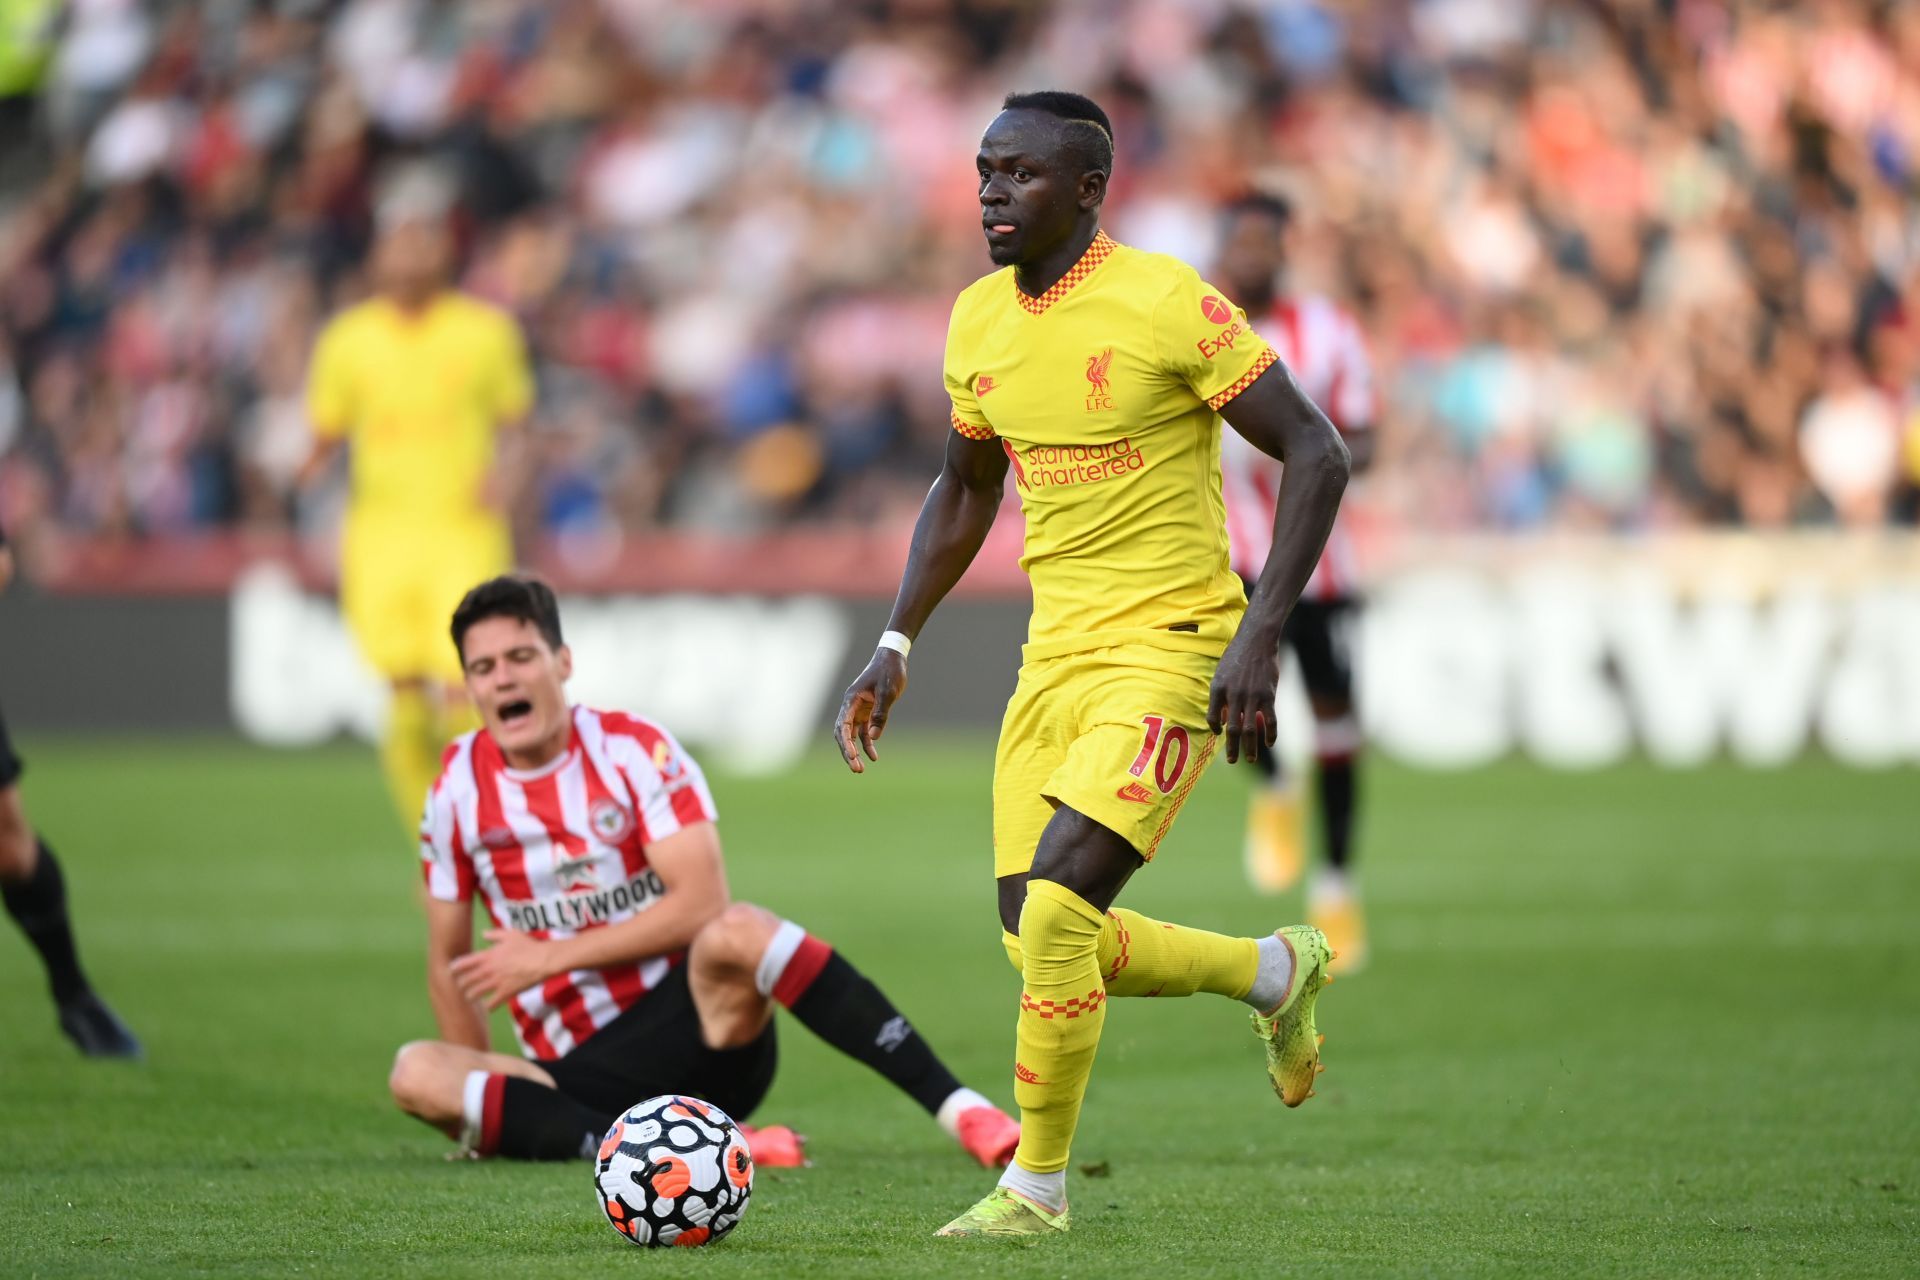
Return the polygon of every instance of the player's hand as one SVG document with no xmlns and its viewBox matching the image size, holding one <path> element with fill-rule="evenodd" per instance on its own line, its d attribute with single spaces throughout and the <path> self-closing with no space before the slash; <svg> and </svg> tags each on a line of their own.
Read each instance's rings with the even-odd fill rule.
<svg viewBox="0 0 1920 1280">
<path fill-rule="evenodd" d="M 1243 757 L 1250 761 L 1257 760 L 1262 749 L 1270 749 L 1276 741 L 1275 699 L 1279 673 L 1277 647 L 1253 643 L 1244 632 L 1235 637 L 1220 660 L 1209 693 L 1208 725 L 1213 733 L 1224 736 L 1228 763 L 1236 763 Z"/>
<path fill-rule="evenodd" d="M 490 945 L 487 949 L 461 955 L 451 961 L 450 968 L 456 985 L 466 999 L 482 1004 L 489 1010 L 498 1008 L 520 992 L 541 982 L 551 975 L 547 960 L 548 944 L 516 930 L 492 928 L 482 935 Z"/>
<path fill-rule="evenodd" d="M 859 753 L 863 750 L 867 759 L 878 762 L 877 742 L 884 730 L 891 708 L 904 692 L 908 682 L 906 658 L 894 649 L 884 647 L 877 650 L 867 666 L 846 692 L 836 721 L 835 740 L 849 769 L 858 775 L 866 770 Z"/>
</svg>

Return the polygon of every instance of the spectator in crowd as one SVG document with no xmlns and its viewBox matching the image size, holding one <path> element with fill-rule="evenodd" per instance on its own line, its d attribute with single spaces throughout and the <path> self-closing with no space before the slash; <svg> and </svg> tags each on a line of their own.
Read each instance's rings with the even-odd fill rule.
<svg viewBox="0 0 1920 1280">
<path fill-rule="evenodd" d="M 1303 282 L 1353 308 L 1379 356 L 1387 426 L 1366 500 L 1381 520 L 1424 530 L 1910 523 L 1920 508 L 1920 199 L 1920 7 L 1879 0 L 1654 0 L 1599 6 L 1567 0 L 1409 0 L 1365 6 L 1237 0 L 944 0 L 679 6 L 651 0 L 503 0 L 448 6 L 400 0 L 219 0 L 195 5 L 88 0 L 71 6 L 34 114 L 0 116 L 45 162 L 0 170 L 0 499 L 27 563 L 65 539 L 136 539 L 219 530 L 320 534 L 339 503 L 295 499 L 303 354 L 328 314 L 364 293 L 371 194 L 394 165 L 429 159 L 459 175 L 463 285 L 515 312 L 529 335 L 542 389 L 518 533 L 600 558 L 626 533 L 657 528 L 751 530 L 820 521 L 890 521 L 912 511 L 947 431 L 937 369 L 953 292 L 983 270 L 968 162 L 979 128 L 1007 89 L 1065 83 L 1109 105 L 1121 156 L 1110 205 L 1118 238 L 1208 262 L 1217 204 L 1255 185 L 1285 191 L 1303 215 Z"/>
</svg>

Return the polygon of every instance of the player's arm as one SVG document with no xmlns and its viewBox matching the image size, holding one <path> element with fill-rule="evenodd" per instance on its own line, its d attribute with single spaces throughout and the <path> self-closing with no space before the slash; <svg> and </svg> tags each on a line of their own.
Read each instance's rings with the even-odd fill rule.
<svg viewBox="0 0 1920 1280">
<path fill-rule="evenodd" d="M 303 493 L 319 483 L 330 471 L 345 445 L 353 414 L 353 390 L 347 337 L 337 318 L 322 331 L 313 351 L 306 395 L 306 410 L 312 437 L 309 453 L 296 477 L 296 489 Z"/>
<path fill-rule="evenodd" d="M 428 992 L 442 1040 L 486 1052 L 490 1045 L 486 1016 L 482 1007 L 462 994 L 452 968 L 459 959 L 472 951 L 473 937 L 471 899 L 449 901 L 429 896 L 427 903 L 428 939 Z"/>
<path fill-rule="evenodd" d="M 1251 759 L 1276 741 L 1275 694 L 1278 678 L 1278 650 L 1283 625 L 1313 569 L 1328 536 L 1351 471 L 1350 453 L 1339 432 L 1298 386 L 1283 363 L 1275 363 L 1219 410 L 1228 423 L 1254 446 L 1283 463 L 1271 547 L 1238 632 L 1220 660 L 1210 693 L 1208 723 L 1215 733 L 1224 733 L 1228 760 Z"/>
<path fill-rule="evenodd" d="M 929 492 L 913 532 L 907 563 L 887 628 L 915 639 L 937 606 L 962 577 L 981 548 L 1000 507 L 1009 461 L 998 439 L 972 439 L 955 431 L 949 435 L 943 468 Z M 892 648 L 881 647 L 846 692 L 836 723 L 835 738 L 846 764 L 855 773 L 865 772 L 860 753 L 877 762 L 876 742 L 883 732 L 891 707 L 907 688 L 907 658 Z"/>
<path fill-rule="evenodd" d="M 639 962 L 686 948 L 701 928 L 728 907 L 729 896 L 716 824 L 710 821 L 695 822 L 647 846 L 647 858 L 666 890 L 653 906 L 621 922 L 584 930 L 567 939 L 537 939 L 516 930 L 487 929 L 488 949 L 463 956 L 451 966 L 463 995 L 494 1009 L 521 991 L 565 972 Z"/>
</svg>

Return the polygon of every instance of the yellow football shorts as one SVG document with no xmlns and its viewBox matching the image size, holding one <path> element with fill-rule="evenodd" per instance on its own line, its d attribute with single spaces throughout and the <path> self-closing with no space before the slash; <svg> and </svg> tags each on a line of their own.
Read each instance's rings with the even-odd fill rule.
<svg viewBox="0 0 1920 1280">
<path fill-rule="evenodd" d="M 504 523 L 490 518 L 450 522 L 429 531 L 349 518 L 343 539 L 340 589 L 341 611 L 366 661 L 386 679 L 431 679 L 457 685 L 464 676 L 450 636 L 451 615 L 466 592 L 482 581 L 512 568 L 511 538 Z"/>
<path fill-rule="evenodd" d="M 1118 833 L 1149 861 L 1214 753 L 1216 740 L 1206 725 L 1208 695 L 1217 657 L 1134 644 L 1085 651 L 1023 665 L 1000 732 L 994 779 L 994 858 L 996 878 L 1029 871 L 1041 833 L 1057 805 L 1065 805 Z"/>
</svg>

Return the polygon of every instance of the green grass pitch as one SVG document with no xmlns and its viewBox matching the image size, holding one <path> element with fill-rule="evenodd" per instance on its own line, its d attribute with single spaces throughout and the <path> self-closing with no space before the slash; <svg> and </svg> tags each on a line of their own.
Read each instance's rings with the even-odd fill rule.
<svg viewBox="0 0 1920 1280">
<path fill-rule="evenodd" d="M 394 1047 L 432 1031 L 421 983 L 413 858 L 385 804 L 370 751 L 275 754 L 226 741 L 29 741 L 28 807 L 66 860 L 89 968 L 149 1044 L 146 1066 L 83 1063 L 57 1035 L 35 963 L 15 932 L 0 928 L 0 1266 L 7 1275 L 562 1275 L 829 1276 L 1914 1275 L 1920 1258 L 1920 786 L 1913 772 L 1851 773 L 1817 760 L 1779 771 L 1621 769 L 1562 776 L 1516 763 L 1451 777 L 1382 766 L 1368 776 L 1364 836 L 1377 947 L 1372 970 L 1336 985 L 1321 1003 L 1328 1069 L 1316 1101 L 1289 1113 L 1270 1096 L 1243 1012 L 1218 1000 L 1120 1001 L 1111 1011 L 1075 1155 L 1073 1235 L 1005 1245 L 934 1242 L 929 1233 L 991 1185 L 909 1102 L 786 1023 L 781 1081 L 759 1115 L 810 1134 L 816 1168 L 762 1173 L 748 1218 L 725 1244 L 702 1251 L 632 1251 L 600 1220 L 585 1167 L 446 1163 L 444 1141 L 390 1109 L 383 1080 Z M 1006 1102 L 1017 983 L 1001 955 L 988 880 L 989 743 L 894 736 L 877 770 L 855 780 L 824 754 L 779 779 L 714 776 L 736 893 L 801 919 L 878 979 L 966 1079 Z M 1127 902 L 1163 917 L 1250 933 L 1290 920 L 1298 900 L 1256 901 L 1242 891 L 1237 860 L 1243 781 L 1218 765 Z"/>
</svg>

